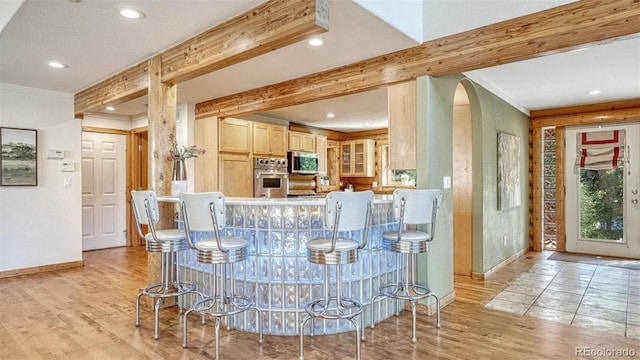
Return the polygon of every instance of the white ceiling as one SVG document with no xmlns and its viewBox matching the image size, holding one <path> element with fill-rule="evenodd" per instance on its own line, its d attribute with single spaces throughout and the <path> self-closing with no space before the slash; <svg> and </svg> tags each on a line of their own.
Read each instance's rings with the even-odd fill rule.
<svg viewBox="0 0 640 360">
<path fill-rule="evenodd" d="M 0 82 L 71 93 L 75 93 L 150 57 L 259 4 L 263 0 L 74 0 L 0 0 Z M 640 37 L 608 43 L 579 52 L 559 54 L 470 72 L 466 75 L 524 112 L 531 110 L 636 98 L 640 98 Z M 414 46 L 418 43 L 370 13 L 351 0 L 331 0 L 330 5 L 330 31 L 321 36 L 326 44 L 316 49 L 302 42 L 178 85 L 178 101 L 195 103 L 286 80 Z M 394 8 L 408 5 L 422 9 L 424 21 L 423 39 L 438 37 L 570 2 L 568 0 L 530 1 L 455 0 L 404 0 L 392 3 Z M 363 130 L 363 123 L 381 124 L 386 118 L 386 90 L 379 89 L 371 92 L 268 112 L 263 115 L 345 131 Z M 146 98 L 119 105 L 115 113 L 131 117 L 145 112 Z M 123 19 L 115 12 L 115 8 L 123 5 L 137 8 L 146 13 L 145 19 L 136 21 Z M 49 69 L 44 63 L 51 59 L 68 64 L 69 68 L 58 70 Z M 381 0 L 356 0 L 366 6 L 368 1 L 379 12 Z M 329 124 L 325 116 L 328 111 L 336 112 L 335 124 Z M 5 27 L 3 21 L 19 6 L 18 10 Z M 586 94 L 596 88 L 603 92 L 599 95 L 591 96 Z"/>
</svg>

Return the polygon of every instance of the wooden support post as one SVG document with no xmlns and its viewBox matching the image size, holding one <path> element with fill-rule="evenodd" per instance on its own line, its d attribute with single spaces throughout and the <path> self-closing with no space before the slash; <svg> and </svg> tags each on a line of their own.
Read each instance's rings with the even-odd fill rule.
<svg viewBox="0 0 640 360">
<path fill-rule="evenodd" d="M 170 195 L 173 163 L 166 158 L 172 145 L 170 139 L 171 134 L 175 135 L 176 129 L 176 86 L 166 84 L 161 82 L 161 61 L 159 56 L 149 60 L 149 87 L 148 92 L 149 96 L 148 109 L 148 140 L 150 157 L 149 162 L 149 187 L 160 196 Z M 160 203 L 160 220 L 158 224 L 159 229 L 173 227 L 173 221 L 175 205 L 171 203 Z M 160 253 L 149 253 L 149 283 L 159 282 L 160 276 Z"/>
</svg>

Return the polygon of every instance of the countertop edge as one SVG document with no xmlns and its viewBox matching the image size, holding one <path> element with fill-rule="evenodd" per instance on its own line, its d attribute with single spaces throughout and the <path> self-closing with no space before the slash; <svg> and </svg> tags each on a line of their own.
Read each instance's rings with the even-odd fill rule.
<svg viewBox="0 0 640 360">
<path fill-rule="evenodd" d="M 226 200 L 227 204 L 232 205 L 267 205 L 265 206 L 280 205 L 296 206 L 303 205 L 323 205 L 325 202 L 325 198 L 308 198 L 302 197 L 280 198 L 258 198 L 236 197 L 227 197 Z M 392 195 L 386 194 L 376 194 L 374 197 L 373 204 L 381 204 L 390 203 L 392 200 Z M 158 201 L 163 202 L 176 203 L 180 200 L 178 197 L 166 196 L 158 196 Z"/>
</svg>

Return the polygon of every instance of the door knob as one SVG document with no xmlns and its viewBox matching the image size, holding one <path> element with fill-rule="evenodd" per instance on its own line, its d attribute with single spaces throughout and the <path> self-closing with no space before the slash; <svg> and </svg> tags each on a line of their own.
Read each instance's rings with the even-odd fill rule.
<svg viewBox="0 0 640 360">
<path fill-rule="evenodd" d="M 633 189 L 632 188 L 631 193 L 635 195 L 638 194 L 638 189 Z"/>
<path fill-rule="evenodd" d="M 631 200 L 632 204 L 637 205 L 638 203 L 638 199 L 633 199 Z"/>
</svg>

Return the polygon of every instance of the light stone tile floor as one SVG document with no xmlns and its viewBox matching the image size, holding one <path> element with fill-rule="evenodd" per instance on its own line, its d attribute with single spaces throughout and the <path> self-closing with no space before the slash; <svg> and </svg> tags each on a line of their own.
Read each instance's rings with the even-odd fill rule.
<svg viewBox="0 0 640 360">
<path fill-rule="evenodd" d="M 555 321 L 582 327 L 597 327 L 604 331 L 640 339 L 640 270 L 635 270 L 606 266 L 560 261 L 545 259 L 532 266 L 528 271 L 519 275 L 501 292 L 484 306 L 488 308 Z"/>
</svg>

